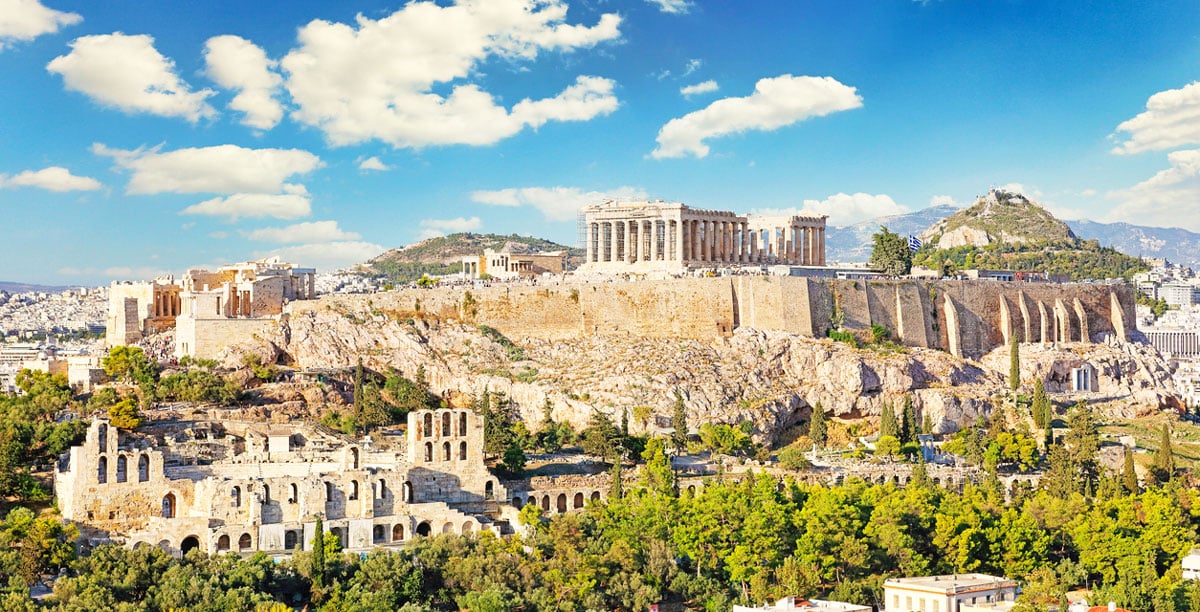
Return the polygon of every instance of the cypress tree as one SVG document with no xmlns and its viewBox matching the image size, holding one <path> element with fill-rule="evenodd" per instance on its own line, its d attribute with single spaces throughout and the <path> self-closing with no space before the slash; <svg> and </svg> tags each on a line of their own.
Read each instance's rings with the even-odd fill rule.
<svg viewBox="0 0 1200 612">
<path fill-rule="evenodd" d="M 627 407 L 623 409 L 621 420 L 620 423 L 620 427 L 621 435 L 625 437 L 629 437 L 629 411 Z"/>
<path fill-rule="evenodd" d="M 1031 411 L 1034 419 L 1035 425 L 1039 428 L 1044 429 L 1048 427 L 1052 420 L 1052 416 L 1050 408 L 1049 400 L 1045 392 L 1044 382 L 1039 378 L 1035 382 Z"/>
<path fill-rule="evenodd" d="M 809 428 L 809 436 L 812 442 L 818 446 L 824 448 L 827 441 L 827 424 L 826 419 L 822 405 L 818 402 L 812 409 L 812 415 Z"/>
<path fill-rule="evenodd" d="M 353 392 L 353 411 L 356 422 L 357 422 L 362 410 L 363 381 L 363 367 L 362 358 L 359 357 L 355 371 L 354 387 Z"/>
<path fill-rule="evenodd" d="M 1020 365 L 1019 348 L 1016 331 L 1010 334 L 1010 363 L 1009 384 L 1011 389 L 1015 391 L 1020 387 Z"/>
<path fill-rule="evenodd" d="M 904 444 L 917 442 L 915 426 L 916 425 L 915 410 L 912 401 L 911 396 L 905 395 L 903 404 L 902 417 L 900 429 L 900 441 Z"/>
<path fill-rule="evenodd" d="M 676 390 L 675 395 L 674 414 L 673 412 L 672 424 L 674 431 L 672 435 L 672 442 L 678 454 L 682 453 L 686 450 L 686 446 L 688 431 L 688 426 L 686 409 L 681 392 Z"/>
<path fill-rule="evenodd" d="M 922 429 L 921 433 L 926 434 L 933 434 L 933 428 L 931 418 L 927 412 L 923 411 L 922 418 Z"/>
<path fill-rule="evenodd" d="M 315 523 L 312 553 L 312 577 L 313 585 L 319 588 L 323 586 L 325 570 L 323 521 L 319 516 Z"/>
<path fill-rule="evenodd" d="M 612 477 L 612 482 L 610 488 L 609 499 L 618 500 L 623 497 L 622 468 L 622 458 L 618 452 L 616 458 L 613 464 L 611 473 Z"/>
<path fill-rule="evenodd" d="M 899 439 L 899 433 L 894 408 L 890 402 L 884 402 L 881 408 L 881 412 L 879 432 L 880 437 L 889 436 Z"/>
<path fill-rule="evenodd" d="M 1131 494 L 1135 494 L 1139 492 L 1139 488 L 1133 454 L 1130 448 L 1127 445 L 1124 449 L 1124 462 L 1122 476 L 1122 481 L 1125 491 Z"/>
<path fill-rule="evenodd" d="M 1172 444 L 1169 425 L 1164 423 L 1162 428 L 1159 447 L 1154 456 L 1153 465 L 1158 479 L 1164 482 L 1173 477 L 1175 467 Z"/>
</svg>

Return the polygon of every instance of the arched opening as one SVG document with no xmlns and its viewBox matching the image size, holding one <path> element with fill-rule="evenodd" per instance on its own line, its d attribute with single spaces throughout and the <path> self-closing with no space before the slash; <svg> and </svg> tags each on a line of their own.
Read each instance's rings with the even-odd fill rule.
<svg viewBox="0 0 1200 612">
<path fill-rule="evenodd" d="M 472 533 L 473 529 L 473 524 L 469 521 L 463 523 L 461 533 L 464 535 Z"/>
<path fill-rule="evenodd" d="M 234 486 L 231 491 L 230 495 L 232 507 L 240 507 L 241 497 L 241 492 L 240 487 Z"/>
<path fill-rule="evenodd" d="M 250 533 L 243 533 L 239 538 L 238 544 L 239 550 L 245 551 L 251 548 L 252 544 L 252 539 Z"/>
<path fill-rule="evenodd" d="M 424 452 L 426 462 L 433 462 L 433 446 L 431 442 L 426 442 L 425 445 L 425 454 Z"/>
<path fill-rule="evenodd" d="M 139 456 L 138 463 L 138 482 L 145 482 L 149 480 L 149 459 L 147 455 L 143 454 Z"/>
<path fill-rule="evenodd" d="M 564 513 L 568 510 L 567 501 L 567 497 L 565 493 L 558 495 L 556 507 L 559 513 Z"/>
<path fill-rule="evenodd" d="M 443 443 L 443 461 L 451 461 L 451 445 L 448 441 Z"/>
<path fill-rule="evenodd" d="M 375 525 L 373 528 L 373 543 L 383 543 L 385 540 L 385 527 L 382 525 Z"/>
<path fill-rule="evenodd" d="M 696 493 L 696 490 L 695 485 L 689 485 L 687 488 L 687 493 L 689 497 L 694 497 Z"/>
<path fill-rule="evenodd" d="M 467 443 L 464 441 L 459 443 L 459 460 L 467 460 Z"/>
<path fill-rule="evenodd" d="M 462 412 L 459 416 L 459 435 L 464 437 L 467 433 L 467 416 L 466 412 Z"/>
<path fill-rule="evenodd" d="M 297 534 L 296 530 L 289 530 L 285 532 L 284 539 L 284 546 L 286 550 L 290 550 L 295 549 L 298 541 Z"/>
<path fill-rule="evenodd" d="M 103 453 L 107 451 L 107 438 L 108 428 L 107 424 L 101 424 L 98 429 L 98 444 L 99 452 Z"/>
<path fill-rule="evenodd" d="M 518 496 L 512 498 L 512 506 L 519 508 L 522 506 L 522 502 L 521 498 Z"/>
<path fill-rule="evenodd" d="M 601 499 L 601 495 L 599 491 L 593 491 L 590 497 L 591 501 L 600 501 Z"/>
<path fill-rule="evenodd" d="M 453 533 L 453 524 L 447 521 L 443 526 L 441 533 L 445 534 L 449 534 Z"/>
<path fill-rule="evenodd" d="M 548 512 L 550 509 L 550 495 L 544 495 L 541 501 L 541 505 L 543 510 Z"/>
<path fill-rule="evenodd" d="M 351 469 L 359 470 L 359 450 L 356 448 L 350 448 L 350 459 Z"/>
<path fill-rule="evenodd" d="M 343 548 L 345 548 L 347 543 L 346 538 L 345 530 L 341 527 L 334 527 L 330 529 L 330 533 L 337 537 Z"/>
<path fill-rule="evenodd" d="M 486 500 L 494 500 L 494 482 L 490 480 L 485 483 L 484 495 Z"/>
<path fill-rule="evenodd" d="M 126 482 L 127 478 L 127 458 L 123 455 L 119 455 L 117 459 L 116 468 L 116 482 L 121 483 Z"/>
<path fill-rule="evenodd" d="M 195 536 L 188 536 L 182 540 L 180 547 L 181 552 L 185 557 L 189 551 L 199 548 L 199 539 Z"/>
<path fill-rule="evenodd" d="M 98 462 L 97 477 L 97 481 L 99 484 L 103 484 L 107 482 L 107 474 L 108 464 L 106 456 L 100 456 Z"/>
<path fill-rule="evenodd" d="M 404 528 L 402 524 L 396 524 L 392 530 L 392 541 L 403 541 L 404 537 Z"/>
<path fill-rule="evenodd" d="M 174 518 L 176 513 L 176 498 L 173 492 L 167 494 L 162 501 L 162 518 Z"/>
<path fill-rule="evenodd" d="M 579 509 L 584 507 L 585 500 L 583 492 L 579 492 L 574 495 L 573 504 L 573 508 Z"/>
<path fill-rule="evenodd" d="M 451 420 L 452 418 L 450 413 L 447 412 L 442 414 L 442 437 L 448 437 L 452 435 L 452 427 Z"/>
<path fill-rule="evenodd" d="M 378 491 L 377 495 L 379 499 L 384 499 L 389 495 L 384 478 L 378 481 Z"/>
<path fill-rule="evenodd" d="M 230 547 L 230 537 L 227 535 L 221 535 L 217 541 L 217 552 L 223 552 L 228 551 Z"/>
<path fill-rule="evenodd" d="M 325 481 L 326 501 L 331 501 L 334 499 L 336 488 L 332 482 Z"/>
<path fill-rule="evenodd" d="M 406 481 L 402 486 L 402 502 L 409 503 L 413 502 L 413 487 L 411 483 Z"/>
<path fill-rule="evenodd" d="M 428 522 L 422 521 L 418 526 L 416 530 L 417 535 L 426 537 L 430 535 L 431 531 L 431 527 Z"/>
<path fill-rule="evenodd" d="M 270 503 L 270 489 L 269 485 L 263 484 L 263 503 L 266 504 Z"/>
<path fill-rule="evenodd" d="M 433 436 L 433 415 L 430 413 L 425 413 L 423 420 L 423 429 L 424 437 L 429 437 Z"/>
<path fill-rule="evenodd" d="M 352 480 L 350 484 L 350 491 L 348 499 L 351 500 L 357 500 L 359 496 L 359 484 L 357 480 Z"/>
<path fill-rule="evenodd" d="M 298 487 L 294 482 L 289 485 L 289 493 L 288 502 L 293 504 L 298 502 L 299 497 L 298 494 Z"/>
</svg>

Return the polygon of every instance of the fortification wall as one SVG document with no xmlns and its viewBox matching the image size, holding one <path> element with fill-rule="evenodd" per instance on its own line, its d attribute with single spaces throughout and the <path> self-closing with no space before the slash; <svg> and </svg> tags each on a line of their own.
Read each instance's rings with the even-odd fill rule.
<svg viewBox="0 0 1200 612">
<path fill-rule="evenodd" d="M 369 295 L 325 297 L 318 301 L 292 302 L 293 310 L 328 308 L 348 312 L 379 309 L 405 314 L 420 311 L 473 324 L 488 325 L 513 338 L 530 337 L 552 340 L 589 335 L 633 334 L 638 336 L 707 339 L 730 335 L 736 327 L 783 331 L 823 338 L 839 311 L 844 328 L 863 331 L 875 324 L 886 326 L 902 344 L 943 349 L 967 357 L 977 357 L 1005 343 L 1010 329 L 1022 342 L 1091 341 L 1101 334 L 1111 333 L 1127 339 L 1133 325 L 1134 297 L 1130 287 L 1086 284 L 1033 284 L 990 281 L 824 280 L 796 277 L 745 277 L 567 284 L 546 287 L 501 285 L 468 289 L 413 289 Z M 1007 317 L 1002 316 L 1002 299 L 1007 306 Z"/>
<path fill-rule="evenodd" d="M 176 357 L 190 355 L 196 358 L 213 359 L 224 348 L 250 339 L 278 322 L 272 318 L 227 319 L 223 318 L 197 318 L 191 315 L 182 315 L 176 318 Z"/>
</svg>

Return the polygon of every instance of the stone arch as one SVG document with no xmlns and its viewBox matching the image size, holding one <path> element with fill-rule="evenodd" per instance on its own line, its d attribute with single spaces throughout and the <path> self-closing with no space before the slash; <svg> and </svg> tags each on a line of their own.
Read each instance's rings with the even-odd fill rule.
<svg viewBox="0 0 1200 612">
<path fill-rule="evenodd" d="M 441 416 L 442 426 L 441 428 L 443 437 L 448 437 L 452 435 L 452 418 L 450 412 L 443 412 Z"/>
<path fill-rule="evenodd" d="M 172 552 L 173 548 L 169 540 L 164 539 L 157 543 L 157 547 L 165 552 L 170 553 Z"/>
<path fill-rule="evenodd" d="M 298 540 L 296 530 L 287 530 L 284 535 L 284 546 L 285 550 L 291 550 L 296 548 Z"/>
<path fill-rule="evenodd" d="M 350 469 L 356 470 L 359 469 L 360 460 L 360 456 L 359 449 L 355 447 L 352 447 L 349 452 L 350 458 Z"/>
<path fill-rule="evenodd" d="M 687 488 L 687 492 L 690 497 L 694 497 L 696 493 L 696 489 L 695 485 L 689 485 Z"/>
<path fill-rule="evenodd" d="M 199 548 L 199 540 L 197 536 L 190 535 L 181 540 L 180 549 L 181 554 L 185 556 L 191 550 Z"/>
<path fill-rule="evenodd" d="M 98 460 L 97 481 L 100 484 L 105 484 L 107 481 L 107 476 L 108 462 L 106 456 L 100 456 Z"/>
<path fill-rule="evenodd" d="M 512 506 L 519 508 L 522 506 L 522 502 L 521 497 L 515 495 L 512 499 Z"/>
<path fill-rule="evenodd" d="M 404 541 L 404 526 L 401 524 L 395 524 L 392 529 L 392 541 Z"/>
<path fill-rule="evenodd" d="M 324 482 L 325 486 L 326 500 L 331 501 L 335 498 L 336 488 L 334 483 L 327 481 Z"/>
<path fill-rule="evenodd" d="M 443 443 L 442 461 L 450 461 L 452 456 L 451 453 L 451 443 L 447 441 Z"/>
<path fill-rule="evenodd" d="M 454 525 L 450 522 L 446 522 L 443 526 L 441 532 L 443 534 L 449 534 L 453 533 Z"/>
<path fill-rule="evenodd" d="M 495 498 L 494 483 L 492 480 L 489 480 L 485 483 L 484 494 L 486 500 L 491 500 Z"/>
<path fill-rule="evenodd" d="M 550 496 L 547 494 L 542 496 L 541 505 L 543 510 L 549 512 L 551 507 Z"/>
<path fill-rule="evenodd" d="M 299 499 L 299 495 L 298 486 L 296 483 L 290 483 L 288 486 L 289 493 L 288 502 L 291 503 L 298 503 Z"/>
<path fill-rule="evenodd" d="M 145 482 L 149 480 L 149 456 L 140 453 L 138 461 L 138 482 Z"/>
<path fill-rule="evenodd" d="M 222 534 L 217 541 L 217 552 L 223 552 L 228 551 L 230 547 L 230 537 L 226 534 Z"/>
<path fill-rule="evenodd" d="M 101 423 L 98 429 L 98 450 L 102 453 L 107 452 L 107 444 L 108 424 Z"/>
<path fill-rule="evenodd" d="M 425 452 L 424 454 L 426 462 L 433 462 L 433 446 L 431 442 L 425 442 Z"/>
<path fill-rule="evenodd" d="M 263 489 L 263 503 L 266 504 L 271 502 L 270 494 L 270 486 L 264 483 L 262 487 Z"/>
<path fill-rule="evenodd" d="M 459 453 L 458 460 L 467 460 L 467 442 L 463 441 L 459 443 Z"/>
<path fill-rule="evenodd" d="M 941 479 L 938 477 L 934 477 L 932 480 L 932 484 L 936 487 L 940 487 L 941 485 Z"/>
<path fill-rule="evenodd" d="M 345 549 L 346 543 L 346 537 L 345 528 L 338 526 L 340 527 L 334 527 L 330 529 L 330 533 L 337 537 L 338 540 Z"/>
<path fill-rule="evenodd" d="M 467 436 L 467 413 L 464 411 L 459 413 L 459 436 Z"/>
<path fill-rule="evenodd" d="M 402 486 L 402 501 L 406 503 L 413 503 L 413 486 L 411 482 L 405 481 Z"/>
<path fill-rule="evenodd" d="M 385 540 L 385 526 L 377 524 L 373 526 L 372 535 L 373 543 L 383 543 Z"/>
<path fill-rule="evenodd" d="M 433 437 L 433 417 L 432 413 L 426 413 L 423 418 L 423 431 L 424 437 Z"/>
<path fill-rule="evenodd" d="M 231 503 L 232 507 L 240 507 L 241 503 L 241 490 L 239 486 L 234 486 L 231 490 L 230 495 Z"/>
<path fill-rule="evenodd" d="M 385 479 L 380 479 L 378 482 L 378 499 L 385 499 L 388 495 L 388 491 Z"/>
<path fill-rule="evenodd" d="M 253 543 L 251 535 L 248 533 L 244 533 L 239 537 L 238 544 L 238 549 L 244 551 L 249 549 L 252 547 Z"/>
<path fill-rule="evenodd" d="M 473 533 L 473 524 L 471 521 L 467 521 L 462 524 L 461 534 L 466 535 Z"/>
<path fill-rule="evenodd" d="M 359 497 L 359 484 L 357 480 L 351 480 L 348 499 L 351 500 L 357 500 Z"/>
<path fill-rule="evenodd" d="M 593 491 L 590 499 L 593 501 L 600 501 L 601 499 L 601 493 L 598 491 Z"/>
<path fill-rule="evenodd" d="M 557 498 L 556 502 L 556 508 L 559 513 L 564 513 L 568 510 L 567 497 L 566 493 L 560 493 Z"/>
<path fill-rule="evenodd" d="M 122 454 L 117 456 L 116 467 L 116 482 L 122 483 L 127 481 L 127 473 L 128 461 L 125 455 Z"/>
<path fill-rule="evenodd" d="M 166 496 L 163 497 L 161 507 L 162 512 L 161 513 L 163 518 L 175 518 L 176 514 L 176 497 L 173 492 L 169 492 Z"/>
<path fill-rule="evenodd" d="M 584 507 L 585 499 L 584 495 L 581 491 L 574 494 L 573 503 L 573 509 L 579 509 Z"/>
</svg>

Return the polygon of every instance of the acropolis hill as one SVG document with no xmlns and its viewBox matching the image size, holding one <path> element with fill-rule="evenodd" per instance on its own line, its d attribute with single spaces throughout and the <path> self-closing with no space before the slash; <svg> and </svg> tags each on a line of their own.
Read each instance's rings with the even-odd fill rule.
<svg viewBox="0 0 1200 612">
<path fill-rule="evenodd" d="M 750 420 L 766 438 L 808 415 L 815 402 L 847 419 L 877 413 L 881 403 L 910 392 L 942 431 L 950 431 L 990 410 L 992 394 L 1005 386 L 1008 365 L 1006 340 L 1013 333 L 1022 344 L 1022 376 L 1046 378 L 1051 391 L 1068 393 L 1070 370 L 1088 366 L 1097 372 L 1091 400 L 1115 402 L 1134 413 L 1171 402 L 1174 394 L 1164 366 L 1149 347 L 1134 342 L 1132 290 L 1122 286 L 954 281 L 819 280 L 794 277 L 732 277 L 647 281 L 420 289 L 292 302 L 282 321 L 227 357 L 235 362 L 245 350 L 304 369 L 350 367 L 361 357 L 366 366 L 381 371 L 391 366 L 410 376 L 423 365 L 434 391 L 452 394 L 500 390 L 513 399 L 527 420 L 538 423 L 545 399 L 555 404 L 554 417 L 584 425 L 592 409 L 619 415 L 623 407 L 645 405 L 666 416 L 676 390 L 683 394 L 697 422 Z M 845 330 L 867 330 L 873 324 L 887 327 L 907 349 L 888 351 L 855 348 L 823 338 L 837 317 Z M 524 351 L 515 355 L 485 328 L 495 330 Z"/>
</svg>

